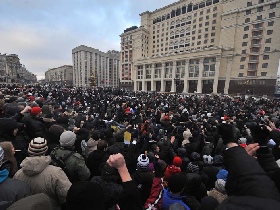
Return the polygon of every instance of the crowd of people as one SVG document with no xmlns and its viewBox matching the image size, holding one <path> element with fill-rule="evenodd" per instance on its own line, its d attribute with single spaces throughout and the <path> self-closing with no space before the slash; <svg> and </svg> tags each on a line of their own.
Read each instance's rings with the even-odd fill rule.
<svg viewBox="0 0 280 210">
<path fill-rule="evenodd" d="M 70 210 L 74 209 L 123 210 L 168 210 L 263 209 L 280 210 L 280 101 L 261 97 L 252 97 L 220 95 L 195 95 L 171 94 L 152 92 L 134 92 L 122 90 L 105 90 L 101 88 L 84 88 L 49 86 L 31 86 L 1 85 L 0 90 L 0 210 L 55 209 Z"/>
</svg>

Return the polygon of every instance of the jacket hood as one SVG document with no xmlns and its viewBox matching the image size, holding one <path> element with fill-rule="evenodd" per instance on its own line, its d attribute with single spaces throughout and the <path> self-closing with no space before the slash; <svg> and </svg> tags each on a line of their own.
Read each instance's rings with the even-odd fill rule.
<svg viewBox="0 0 280 210">
<path fill-rule="evenodd" d="M 22 169 L 24 174 L 28 176 L 33 176 L 39 174 L 49 165 L 51 161 L 51 157 L 49 156 L 39 156 L 37 157 L 28 157 L 23 160 L 21 164 Z"/>
</svg>

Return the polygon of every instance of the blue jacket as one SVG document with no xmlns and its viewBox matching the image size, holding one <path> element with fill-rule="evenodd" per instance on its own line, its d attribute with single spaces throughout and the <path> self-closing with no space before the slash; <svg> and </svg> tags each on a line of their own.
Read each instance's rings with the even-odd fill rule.
<svg viewBox="0 0 280 210">
<path fill-rule="evenodd" d="M 168 209 L 171 204 L 178 203 L 182 204 L 186 209 L 186 210 L 190 210 L 190 209 L 182 200 L 183 196 L 180 196 L 172 194 L 167 190 L 165 188 L 164 191 L 162 207 L 163 210 L 168 210 Z"/>
</svg>

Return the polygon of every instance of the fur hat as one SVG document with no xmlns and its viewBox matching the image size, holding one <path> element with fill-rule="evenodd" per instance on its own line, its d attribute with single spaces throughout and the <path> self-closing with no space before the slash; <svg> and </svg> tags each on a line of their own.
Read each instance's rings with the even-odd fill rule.
<svg viewBox="0 0 280 210">
<path fill-rule="evenodd" d="M 47 140 L 41 137 L 37 137 L 37 138 L 32 139 L 30 143 L 29 142 L 28 152 L 30 156 L 40 156 L 45 155 L 48 149 L 47 142 Z"/>
<path fill-rule="evenodd" d="M 203 155 L 203 160 L 205 164 L 210 164 L 208 165 L 212 164 L 213 160 L 213 157 L 209 155 Z"/>
<path fill-rule="evenodd" d="M 181 167 L 182 165 L 182 159 L 180 157 L 176 156 L 177 157 L 174 157 L 173 161 L 173 165 L 178 166 L 176 167 Z"/>
<path fill-rule="evenodd" d="M 103 210 L 107 209 L 105 206 L 105 197 L 101 187 L 99 185 L 89 181 L 81 181 L 73 183 L 69 190 L 67 195 L 66 200 L 67 209 L 71 210 L 78 209 L 94 209 Z"/>
<path fill-rule="evenodd" d="M 76 134 L 74 132 L 70 131 L 64 131 L 60 136 L 60 144 L 62 147 L 73 146 L 75 142 L 76 138 Z"/>
<path fill-rule="evenodd" d="M 186 183 L 185 178 L 182 174 L 178 173 L 174 173 L 176 174 L 171 175 L 170 179 L 169 177 L 168 186 L 169 190 L 173 193 L 177 193 L 181 192 L 184 188 Z"/>
<path fill-rule="evenodd" d="M 2 147 L 0 145 L 0 166 L 2 166 L 4 155 L 4 151 Z"/>
<path fill-rule="evenodd" d="M 137 167 L 140 168 L 147 168 L 149 163 L 149 159 L 146 155 L 142 154 L 140 155 L 139 156 L 137 160 L 138 162 L 137 163 Z"/>
<path fill-rule="evenodd" d="M 42 109 L 41 108 L 36 106 L 37 107 L 33 107 L 30 111 L 30 115 L 35 116 L 39 115 L 42 111 Z"/>
</svg>

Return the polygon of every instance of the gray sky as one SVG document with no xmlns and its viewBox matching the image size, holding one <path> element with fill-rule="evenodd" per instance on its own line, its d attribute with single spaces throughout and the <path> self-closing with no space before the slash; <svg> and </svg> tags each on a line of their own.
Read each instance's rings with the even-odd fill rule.
<svg viewBox="0 0 280 210">
<path fill-rule="evenodd" d="M 0 27 L 0 53 L 14 54 L 18 54 L 21 63 L 25 65 L 28 70 L 37 75 L 37 79 L 43 79 L 45 70 L 65 65 L 72 65 L 72 49 L 80 45 L 84 45 L 98 49 L 104 52 L 111 50 L 120 50 L 120 39 L 119 35 L 127 28 L 135 25 L 140 26 L 140 18 L 139 14 L 147 10 L 152 11 L 177 1 L 175 0 L 0 0 L 0 12 L 1 16 Z"/>
</svg>

